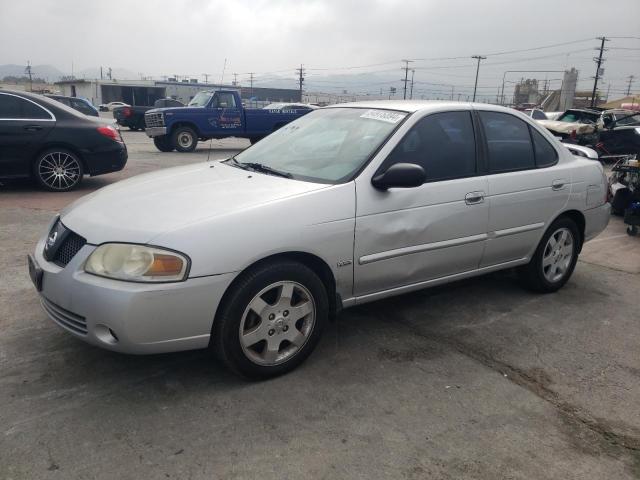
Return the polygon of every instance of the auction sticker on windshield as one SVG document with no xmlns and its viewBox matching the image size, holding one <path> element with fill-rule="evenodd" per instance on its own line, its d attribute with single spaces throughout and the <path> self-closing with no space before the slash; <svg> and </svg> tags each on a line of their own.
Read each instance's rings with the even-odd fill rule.
<svg viewBox="0 0 640 480">
<path fill-rule="evenodd" d="M 394 124 L 397 123 L 405 117 L 407 113 L 394 112 L 390 111 L 374 110 L 368 110 L 359 117 L 363 118 L 372 119 Z"/>
</svg>

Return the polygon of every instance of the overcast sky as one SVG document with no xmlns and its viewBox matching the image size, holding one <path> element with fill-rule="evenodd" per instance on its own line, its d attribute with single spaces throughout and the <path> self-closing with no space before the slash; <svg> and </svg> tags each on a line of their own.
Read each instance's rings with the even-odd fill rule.
<svg viewBox="0 0 640 480">
<path fill-rule="evenodd" d="M 640 90 L 640 0 L 343 0 L 106 0 L 17 0 L 3 3 L 0 15 L 0 64 L 51 64 L 69 73 L 72 61 L 76 71 L 89 67 L 110 66 L 157 77 L 174 74 L 196 76 L 209 72 L 219 81 L 227 58 L 225 81 L 230 81 L 234 71 L 244 83 L 248 72 L 256 72 L 256 85 L 282 74 L 294 84 L 294 71 L 302 62 L 307 70 L 307 88 L 339 88 L 340 78 L 322 78 L 327 74 L 350 74 L 369 71 L 393 79 L 401 77 L 401 59 L 429 59 L 414 62 L 416 90 L 448 90 L 451 83 L 460 89 L 474 84 L 475 62 L 468 57 L 475 54 L 490 55 L 482 64 L 479 83 L 484 92 L 495 92 L 506 70 L 542 69 L 559 70 L 575 65 L 580 71 L 580 87 L 586 87 L 595 69 L 592 59 L 597 36 L 634 37 L 613 39 L 607 43 L 605 81 L 616 94 L 626 89 L 626 76 L 636 74 L 635 91 Z M 350 88 L 371 92 L 388 86 L 364 79 L 354 85 L 352 78 Z M 559 74 L 507 73 L 508 82 L 523 76 L 556 79 Z M 495 53 L 575 42 L 551 48 L 491 56 Z M 452 60 L 434 60 L 441 57 L 464 57 Z"/>
</svg>

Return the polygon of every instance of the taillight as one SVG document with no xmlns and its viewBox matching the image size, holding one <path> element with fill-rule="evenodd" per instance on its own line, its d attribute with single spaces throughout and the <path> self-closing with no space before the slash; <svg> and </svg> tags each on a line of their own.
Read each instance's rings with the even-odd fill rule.
<svg viewBox="0 0 640 480">
<path fill-rule="evenodd" d="M 132 114 L 132 110 L 128 107 L 124 107 L 123 110 L 123 116 L 126 117 L 130 117 Z"/>
<path fill-rule="evenodd" d="M 576 140 L 577 138 L 577 133 L 575 129 L 571 131 L 570 137 L 571 139 Z"/>
<path fill-rule="evenodd" d="M 104 136 L 109 138 L 114 141 L 118 142 L 122 141 L 118 131 L 113 127 L 108 125 L 103 125 L 105 126 L 99 126 L 97 129 L 98 132 Z"/>
</svg>

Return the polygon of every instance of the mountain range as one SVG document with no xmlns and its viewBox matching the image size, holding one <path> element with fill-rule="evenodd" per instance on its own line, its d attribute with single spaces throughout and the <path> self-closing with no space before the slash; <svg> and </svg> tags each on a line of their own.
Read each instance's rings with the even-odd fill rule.
<svg viewBox="0 0 640 480">
<path fill-rule="evenodd" d="M 34 65 L 31 67 L 33 78 L 42 78 L 49 82 L 55 82 L 66 76 L 70 76 L 71 72 L 65 72 L 52 65 Z M 0 66 L 0 80 L 7 76 L 16 76 L 20 77 L 25 75 L 25 65 L 5 64 Z M 86 79 L 100 78 L 100 68 L 94 67 L 72 72 L 77 79 L 87 78 Z M 139 78 L 137 74 L 128 70 L 115 67 L 112 71 L 112 77 L 122 79 L 134 79 Z M 103 69 L 103 74 L 106 78 L 106 69 Z"/>
</svg>

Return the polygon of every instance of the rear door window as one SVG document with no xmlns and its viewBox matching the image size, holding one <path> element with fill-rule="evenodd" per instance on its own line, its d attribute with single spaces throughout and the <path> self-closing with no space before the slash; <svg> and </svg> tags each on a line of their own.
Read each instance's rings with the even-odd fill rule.
<svg viewBox="0 0 640 480">
<path fill-rule="evenodd" d="M 535 168 L 535 157 L 528 126 L 524 121 L 510 114 L 496 112 L 480 111 L 479 115 L 485 132 L 489 156 L 489 173 L 501 173 Z"/>
<path fill-rule="evenodd" d="M 537 167 L 542 168 L 551 166 L 556 164 L 558 159 L 557 153 L 554 147 L 534 128 L 530 127 L 535 153 L 535 159 Z"/>
<path fill-rule="evenodd" d="M 0 94 L 0 119 L 34 119 L 51 119 L 51 115 L 42 108 L 35 104 L 20 97 L 4 94 Z"/>
</svg>

